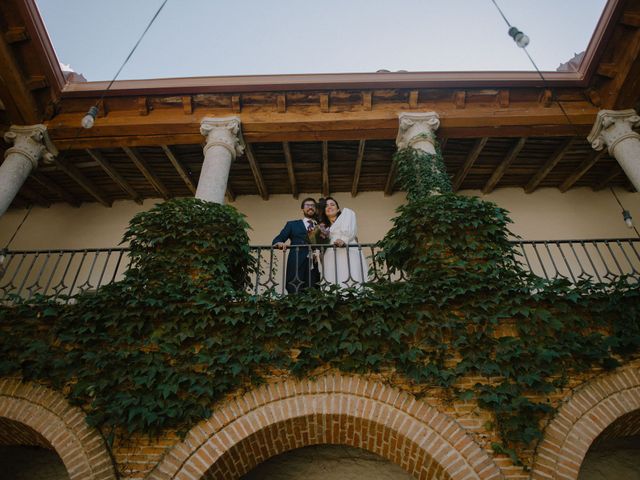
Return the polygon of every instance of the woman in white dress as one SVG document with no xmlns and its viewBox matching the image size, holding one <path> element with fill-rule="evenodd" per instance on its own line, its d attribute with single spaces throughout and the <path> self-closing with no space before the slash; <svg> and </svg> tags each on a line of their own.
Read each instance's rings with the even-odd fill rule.
<svg viewBox="0 0 640 480">
<path fill-rule="evenodd" d="M 360 246 L 347 246 L 357 244 L 357 225 L 355 212 L 347 208 L 341 210 L 336 200 L 327 196 L 324 211 L 325 221 L 330 224 L 330 247 L 325 250 L 323 258 L 323 276 L 325 282 L 343 287 L 351 287 L 360 285 L 368 280 L 368 268 L 366 260 Z"/>
</svg>

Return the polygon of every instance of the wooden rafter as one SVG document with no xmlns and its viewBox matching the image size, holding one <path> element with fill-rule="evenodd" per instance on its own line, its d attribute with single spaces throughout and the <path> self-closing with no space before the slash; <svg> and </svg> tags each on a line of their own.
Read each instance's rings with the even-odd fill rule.
<svg viewBox="0 0 640 480">
<path fill-rule="evenodd" d="M 289 142 L 284 141 L 283 144 L 283 150 L 285 158 L 288 174 L 291 191 L 294 198 L 298 198 L 299 194 L 297 185 L 291 152 Z"/>
<path fill-rule="evenodd" d="M 397 163 L 394 155 L 391 163 L 385 184 L 384 191 L 384 196 L 389 196 L 393 194 L 394 189 L 396 181 L 397 173 Z"/>
<path fill-rule="evenodd" d="M 64 172 L 100 203 L 107 207 L 111 207 L 112 203 L 101 190 L 88 179 L 77 167 L 63 159 L 59 158 L 60 159 L 54 159 L 54 162 L 58 168 Z"/>
<path fill-rule="evenodd" d="M 595 191 L 599 191 L 604 189 L 608 187 L 611 181 L 612 181 L 624 173 L 622 169 L 617 163 L 593 189 Z"/>
<path fill-rule="evenodd" d="M 545 163 L 534 175 L 525 187 L 525 193 L 532 193 L 544 179 L 562 159 L 574 143 L 574 137 L 565 140 L 549 159 Z"/>
<path fill-rule="evenodd" d="M 329 166 L 328 145 L 328 141 L 323 141 L 322 144 L 322 193 L 324 197 L 330 196 L 329 173 Z"/>
<path fill-rule="evenodd" d="M 357 154 L 353 180 L 351 193 L 352 197 L 356 196 L 358 192 L 358 188 L 364 154 L 365 148 L 365 140 L 361 139 L 359 142 L 358 152 Z"/>
<path fill-rule="evenodd" d="M 455 192 L 459 190 L 464 180 L 473 166 L 487 142 L 489 138 L 487 137 L 484 137 L 477 139 L 473 147 L 467 156 L 463 165 L 460 169 L 456 174 L 452 182 L 453 191 Z"/>
<path fill-rule="evenodd" d="M 234 192 L 229 185 L 228 185 L 226 189 L 226 196 L 230 202 L 231 202 L 235 201 L 236 197 L 235 193 Z"/>
<path fill-rule="evenodd" d="M 260 167 L 255 157 L 251 144 L 247 143 L 245 151 L 254 179 L 259 193 L 263 200 L 268 200 L 269 196 L 268 190 L 263 178 Z"/>
<path fill-rule="evenodd" d="M 587 159 L 584 160 L 577 169 L 568 176 L 559 187 L 560 191 L 564 193 L 568 190 L 585 174 L 605 155 L 607 149 L 604 149 L 600 151 L 594 151 L 589 154 Z"/>
<path fill-rule="evenodd" d="M 119 187 L 127 193 L 132 200 L 139 204 L 142 204 L 142 198 L 128 182 L 111 164 L 98 150 L 86 149 L 86 151 L 112 179 Z"/>
<path fill-rule="evenodd" d="M 64 189 L 59 186 L 43 174 L 38 172 L 32 172 L 30 176 L 43 187 L 55 194 L 71 205 L 75 207 L 79 207 L 81 203 L 79 200 L 74 197 Z"/>
<path fill-rule="evenodd" d="M 490 178 L 482 189 L 482 193 L 486 194 L 492 192 L 501 179 L 508 168 L 517 157 L 527 141 L 526 136 L 518 140 L 511 148 L 501 163 L 493 172 Z"/>
<path fill-rule="evenodd" d="M 128 147 L 123 147 L 123 149 L 126 154 L 155 190 L 166 200 L 170 198 L 171 196 L 168 190 L 162 182 L 149 168 L 146 162 L 138 152 Z"/>
<path fill-rule="evenodd" d="M 168 145 L 161 145 L 161 147 L 168 158 L 177 172 L 191 192 L 194 196 L 197 188 L 191 177 L 171 150 Z"/>
</svg>

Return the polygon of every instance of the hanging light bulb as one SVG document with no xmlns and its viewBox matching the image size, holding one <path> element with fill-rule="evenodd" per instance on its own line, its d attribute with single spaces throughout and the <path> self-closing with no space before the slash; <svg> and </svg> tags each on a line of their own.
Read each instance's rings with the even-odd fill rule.
<svg viewBox="0 0 640 480">
<path fill-rule="evenodd" d="M 624 221 L 628 228 L 633 228 L 633 220 L 631 215 L 629 211 L 624 209 L 622 213 Z"/>
<path fill-rule="evenodd" d="M 89 129 L 93 127 L 98 111 L 98 107 L 94 105 L 88 111 L 86 115 L 82 118 L 81 123 L 82 127 L 86 129 Z"/>
<path fill-rule="evenodd" d="M 529 37 L 521 31 L 516 27 L 510 27 L 508 31 L 509 36 L 511 36 L 516 43 L 518 47 L 523 48 L 527 47 L 529 45 L 530 41 Z"/>
</svg>

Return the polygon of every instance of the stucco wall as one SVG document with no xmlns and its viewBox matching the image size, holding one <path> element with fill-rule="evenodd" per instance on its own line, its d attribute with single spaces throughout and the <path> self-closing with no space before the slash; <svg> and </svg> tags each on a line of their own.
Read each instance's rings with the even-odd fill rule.
<svg viewBox="0 0 640 480">
<path fill-rule="evenodd" d="M 587 188 L 574 189 L 562 194 L 556 189 L 542 189 L 532 194 L 525 194 L 521 188 L 497 189 L 490 195 L 483 195 L 477 191 L 463 191 L 464 195 L 478 195 L 509 210 L 513 221 L 512 231 L 525 239 L 557 239 L 633 237 L 636 233 L 623 223 L 620 207 L 609 190 L 595 192 Z M 119 243 L 130 219 L 136 213 L 151 208 L 157 201 L 147 200 L 142 206 L 129 201 L 116 202 L 112 208 L 106 208 L 98 204 L 86 204 L 77 209 L 60 203 L 47 209 L 35 207 L 11 244 L 11 249 L 45 249 L 111 247 Z M 298 200 L 288 195 L 273 195 L 267 202 L 256 196 L 240 196 L 232 204 L 247 216 L 252 229 L 250 236 L 252 244 L 269 244 L 286 220 L 298 218 L 300 214 L 299 203 L 306 195 L 302 193 Z M 380 239 L 391 226 L 391 220 L 395 215 L 395 209 L 405 201 L 404 194 L 398 193 L 386 198 L 382 192 L 364 192 L 353 199 L 348 192 L 334 195 L 342 207 L 349 207 L 357 212 L 359 227 L 359 241 L 374 242 Z M 24 217 L 26 209 L 8 211 L 0 220 L 0 248 L 5 245 Z M 617 190 L 620 200 L 633 215 L 636 225 L 640 226 L 640 194 Z"/>
</svg>

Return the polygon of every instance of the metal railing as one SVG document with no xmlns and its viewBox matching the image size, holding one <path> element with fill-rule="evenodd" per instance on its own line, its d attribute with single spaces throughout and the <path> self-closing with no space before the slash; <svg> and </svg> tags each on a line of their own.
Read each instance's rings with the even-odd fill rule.
<svg viewBox="0 0 640 480">
<path fill-rule="evenodd" d="M 357 244 L 342 248 L 310 245 L 290 247 L 285 251 L 274 249 L 271 245 L 250 247 L 258 267 L 247 288 L 249 293 L 258 295 L 269 293 L 282 294 L 294 292 L 312 286 L 322 287 L 333 284 L 345 287 L 356 287 L 366 281 L 371 282 L 382 280 L 400 281 L 405 278 L 402 272 L 392 273 L 385 264 L 375 258 L 380 248 L 373 244 Z M 104 249 L 7 251 L 0 265 L 0 300 L 6 301 L 15 295 L 28 299 L 39 293 L 61 299 L 96 289 L 108 283 L 121 280 L 130 263 L 127 248 Z M 546 279 L 564 278 L 573 283 L 583 280 L 606 283 L 612 282 L 624 276 L 631 282 L 640 282 L 640 239 L 605 239 L 593 240 L 514 241 L 516 260 L 526 270 Z"/>
</svg>

